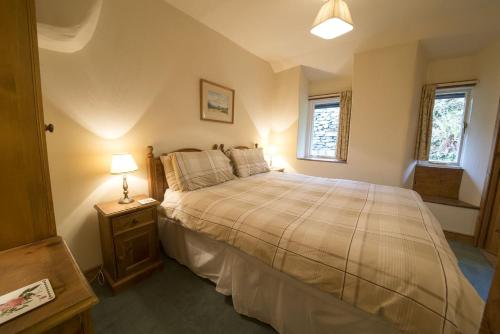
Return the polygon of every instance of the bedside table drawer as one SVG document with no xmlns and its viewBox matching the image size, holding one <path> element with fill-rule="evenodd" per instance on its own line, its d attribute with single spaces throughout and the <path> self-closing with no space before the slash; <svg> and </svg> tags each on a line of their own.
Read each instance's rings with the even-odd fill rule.
<svg viewBox="0 0 500 334">
<path fill-rule="evenodd" d="M 111 220 L 113 232 L 114 235 L 139 227 L 141 227 L 147 224 L 151 224 L 155 222 L 155 214 L 154 209 L 150 209 L 144 210 L 116 217 Z"/>
</svg>

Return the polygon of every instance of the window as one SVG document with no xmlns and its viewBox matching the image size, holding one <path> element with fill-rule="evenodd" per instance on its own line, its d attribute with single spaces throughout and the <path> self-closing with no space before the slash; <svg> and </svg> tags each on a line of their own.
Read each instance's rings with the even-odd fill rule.
<svg viewBox="0 0 500 334">
<path fill-rule="evenodd" d="M 300 102 L 297 137 L 297 158 L 307 160 L 317 160 L 338 163 L 347 163 L 349 139 L 350 118 L 352 102 L 352 90 L 347 90 L 338 93 L 334 93 L 310 96 L 307 104 Z"/>
<path fill-rule="evenodd" d="M 340 109 L 340 103 L 339 98 L 331 98 L 327 99 L 313 100 L 310 103 L 308 131 L 307 146 L 307 158 L 328 159 L 336 159 L 337 155 L 337 145 L 339 141 Z"/>
<path fill-rule="evenodd" d="M 464 140 L 465 133 L 471 101 L 471 93 L 470 89 L 459 88 L 461 89 L 437 89 L 432 116 L 432 130 L 429 151 L 429 162 L 435 163 L 454 164 L 459 164 Z"/>
</svg>

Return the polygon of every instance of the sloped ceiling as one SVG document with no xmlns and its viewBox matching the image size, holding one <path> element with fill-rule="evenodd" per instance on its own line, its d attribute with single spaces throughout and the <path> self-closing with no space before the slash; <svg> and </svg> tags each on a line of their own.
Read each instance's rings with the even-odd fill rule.
<svg viewBox="0 0 500 334">
<path fill-rule="evenodd" d="M 58 52 L 71 53 L 79 51 L 85 47 L 92 38 L 98 23 L 102 6 L 102 0 L 90 0 L 86 1 L 80 0 L 69 1 L 53 0 L 36 0 L 38 43 L 40 48 Z"/>
<path fill-rule="evenodd" d="M 317 38 L 309 33 L 310 28 L 316 14 L 324 1 L 317 0 L 164 0 L 204 24 L 222 34 L 237 44 L 271 63 L 276 72 L 298 65 L 304 65 L 322 71 L 342 76 L 350 73 L 354 53 L 417 40 L 421 40 L 430 59 L 472 54 L 500 36 L 500 1 L 482 0 L 346 0 L 351 10 L 354 22 L 354 30 L 350 33 L 330 41 Z"/>
<path fill-rule="evenodd" d="M 313 21 L 324 0 L 156 0 L 173 6 L 228 38 L 240 46 L 270 63 L 276 72 L 300 65 L 306 66 L 313 79 L 332 75 L 349 76 L 352 68 L 353 55 L 357 52 L 421 40 L 429 59 L 462 56 L 475 53 L 500 36 L 500 0 L 345 0 L 350 7 L 354 22 L 354 31 L 333 40 L 323 40 L 308 33 Z M 90 40 L 98 23 L 102 0 L 36 0 L 40 47 L 55 51 L 71 53 L 81 50 Z"/>
</svg>

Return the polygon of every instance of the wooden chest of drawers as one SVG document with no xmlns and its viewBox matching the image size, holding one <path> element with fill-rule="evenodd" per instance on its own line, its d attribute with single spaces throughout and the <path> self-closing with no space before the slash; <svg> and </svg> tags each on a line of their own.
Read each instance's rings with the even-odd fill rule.
<svg viewBox="0 0 500 334">
<path fill-rule="evenodd" d="M 103 269 L 106 279 L 114 292 L 117 292 L 130 283 L 137 281 L 162 267 L 159 251 L 159 246 L 157 224 L 157 207 L 159 203 L 155 202 L 144 205 L 139 204 L 137 200 L 147 197 L 143 195 L 134 197 L 135 201 L 129 204 L 120 204 L 113 202 L 102 203 L 95 206 L 98 214 L 103 260 Z"/>
</svg>

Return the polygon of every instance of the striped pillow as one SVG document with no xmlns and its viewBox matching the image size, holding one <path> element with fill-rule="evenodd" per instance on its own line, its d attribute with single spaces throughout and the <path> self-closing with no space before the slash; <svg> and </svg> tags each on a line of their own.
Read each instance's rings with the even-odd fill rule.
<svg viewBox="0 0 500 334">
<path fill-rule="evenodd" d="M 170 154 L 178 186 L 181 191 L 190 191 L 218 184 L 234 179 L 235 177 L 232 171 L 229 158 L 218 150 L 210 150 L 201 152 L 175 152 Z"/>
<path fill-rule="evenodd" d="M 171 190 L 178 191 L 180 190 L 172 163 L 172 154 L 168 154 L 168 155 L 159 157 L 161 159 L 164 169 L 165 177 L 166 177 L 168 185 Z"/>
<path fill-rule="evenodd" d="M 230 149 L 230 155 L 231 159 L 235 168 L 236 174 L 240 177 L 245 177 L 256 174 L 260 173 L 269 172 L 270 170 L 268 165 L 264 158 L 263 152 L 263 148 L 257 148 L 253 149 Z"/>
</svg>

